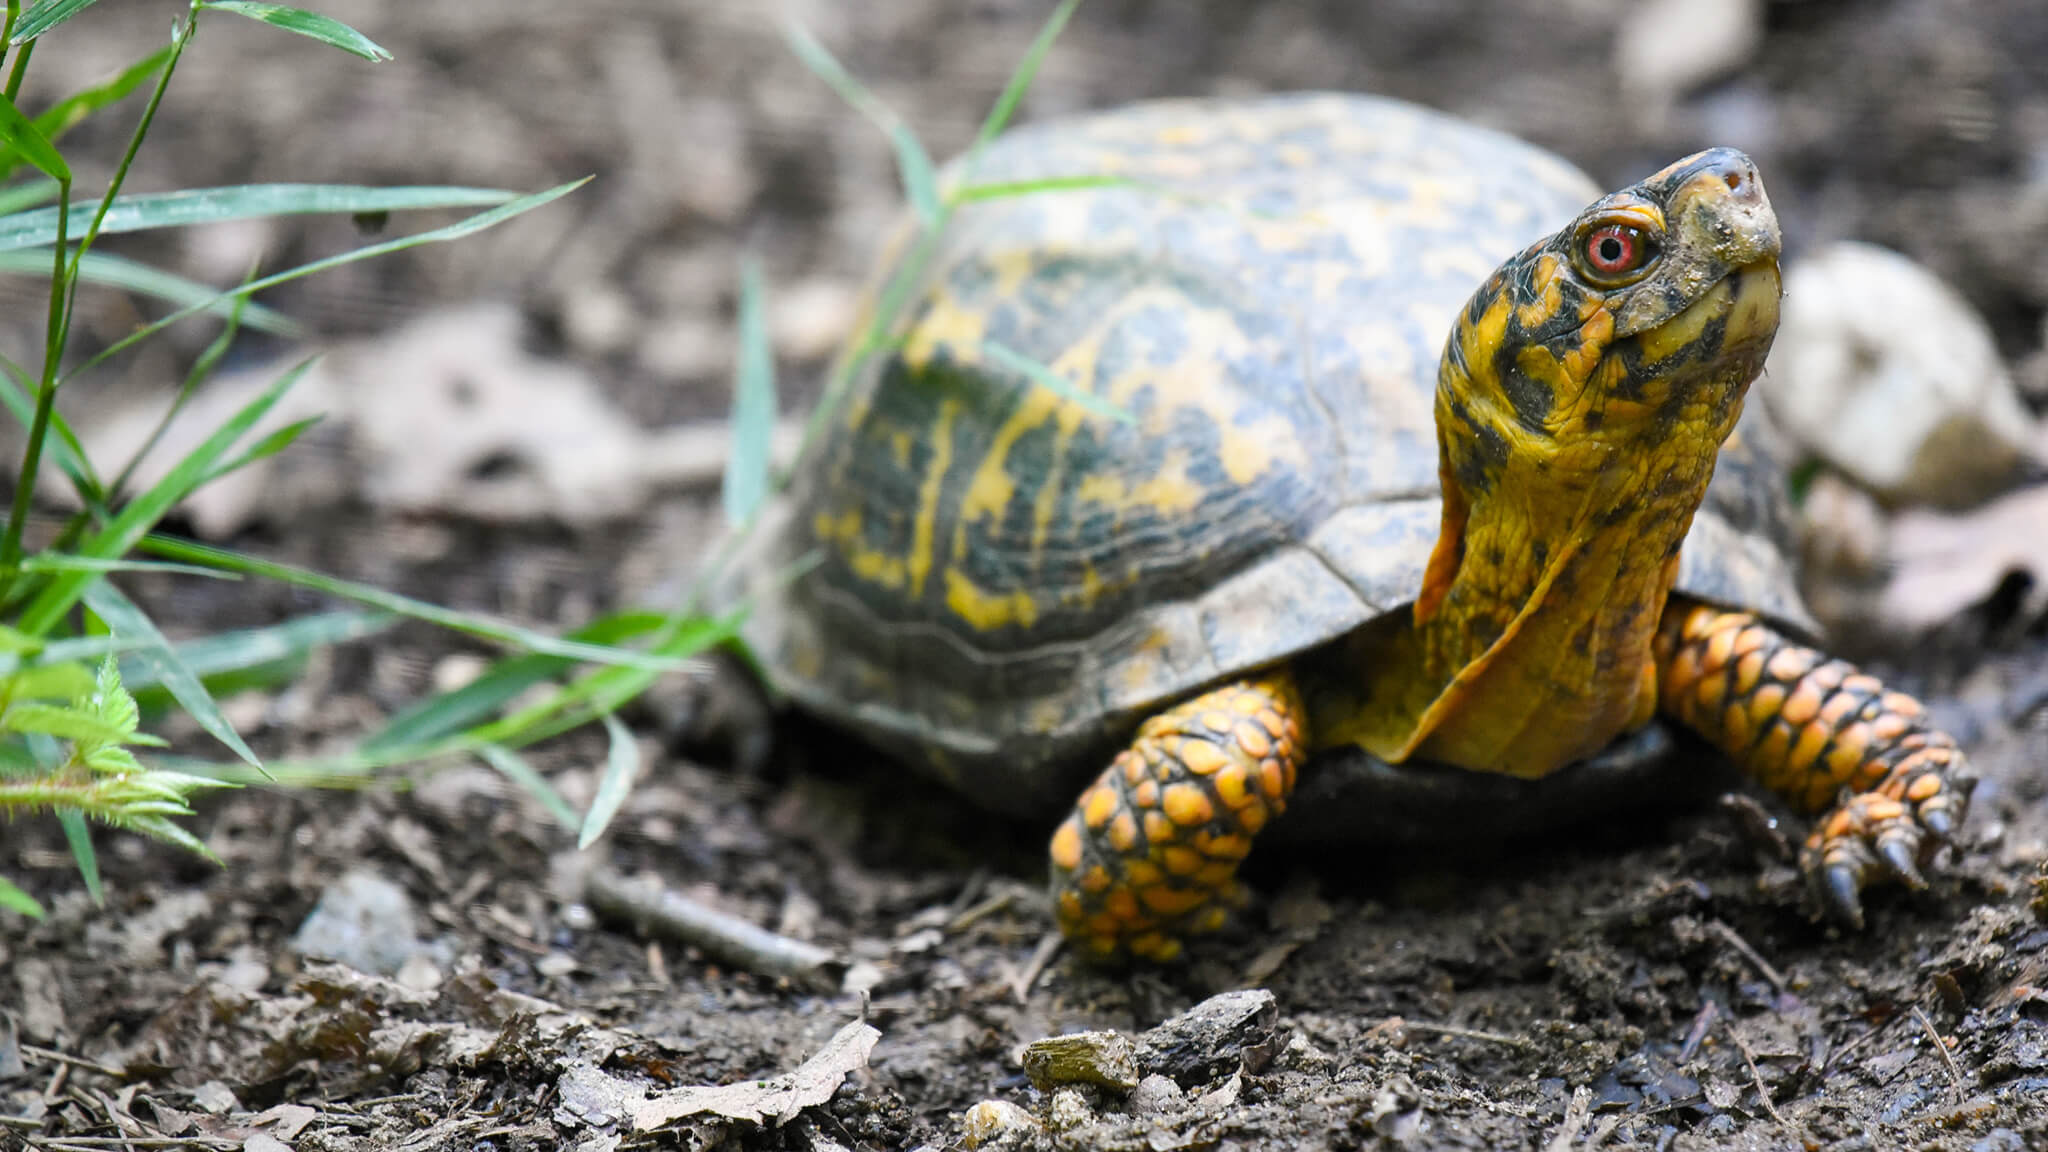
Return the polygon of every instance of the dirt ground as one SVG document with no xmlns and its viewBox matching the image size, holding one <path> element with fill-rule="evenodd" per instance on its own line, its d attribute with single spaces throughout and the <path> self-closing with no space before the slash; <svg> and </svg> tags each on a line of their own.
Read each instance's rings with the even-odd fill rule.
<svg viewBox="0 0 2048 1152">
<path fill-rule="evenodd" d="M 1965 844 L 1923 894 L 1877 897 L 1865 932 L 1843 934 L 1809 916 L 1795 872 L 1733 807 L 1711 805 L 1595 834 L 1427 860 L 1263 861 L 1251 910 L 1175 968 L 1111 974 L 1044 955 L 1043 829 L 988 815 L 798 721 L 777 722 L 777 755 L 755 772 L 669 750 L 659 706 L 634 715 L 652 769 L 593 851 L 482 764 L 449 765 L 402 790 L 242 791 L 208 802 L 194 825 L 226 867 L 103 835 L 109 906 L 93 908 L 47 820 L 0 825 L 0 868 L 52 910 L 39 924 L 0 913 L 0 1148 L 959 1148 L 1291 1148 L 2028 1149 L 2048 1146 L 2048 789 L 2047 627 L 2020 577 L 1928 638 L 1869 631 L 1840 639 L 1954 721 L 1985 781 Z M 743 250 L 765 261 L 787 403 L 810 396 L 898 200 L 888 143 L 797 64 L 750 0 L 500 0 L 485 6 L 341 0 L 323 5 L 397 54 L 375 68 L 218 15 L 206 26 L 137 175 L 140 189 L 278 179 L 537 187 L 596 172 L 581 194 L 503 230 L 291 287 L 271 301 L 333 338 L 368 339 L 479 297 L 516 306 L 523 353 L 576 367 L 638 428 L 720 417 L 727 401 L 736 273 Z M 2037 409 L 2048 401 L 2048 12 L 2035 0 L 1269 2 L 1088 0 L 1023 106 L 1025 120 L 1151 96 L 1319 87 L 1387 92 L 1518 132 L 1617 184 L 1709 142 L 1743 146 L 1765 172 L 1793 257 L 1842 237 L 1894 246 L 1946 277 L 1983 313 Z M 239 520 L 228 544 L 555 630 L 674 591 L 717 534 L 716 491 L 702 484 L 635 489 L 595 511 L 481 514 L 380 500 L 341 430 L 304 453 L 291 510 Z M 944 157 L 961 148 L 1051 4 L 1036 0 L 811 0 L 791 8 Z M 247 737 L 271 757 L 327 751 L 475 663 L 475 646 L 411 625 L 319 660 L 296 686 L 231 702 Z M 644 935 L 587 900 L 583 877 L 602 862 L 824 951 L 823 976 L 775 977 Z M 356 242 L 347 221 L 221 228 L 130 250 L 219 280 Z M 107 4 L 37 52 L 46 96 L 101 75 L 157 42 L 163 6 Z M 185 635 L 276 621 L 320 605 L 303 593 L 161 581 L 137 587 Z M 1028 1041 L 1087 1028 L 1139 1038 L 1114 1086 L 1039 1087 L 1018 1058 Z M 355 934 L 370 974 L 305 958 L 292 944 L 319 901 L 381 895 L 389 918 Z M 196 326 L 81 386 L 79 410 L 162 391 L 211 332 Z M 583 733 L 534 755 L 572 802 L 588 802 L 603 755 L 602 734 Z M 1760 38 L 1713 63 L 1710 11 L 1756 10 Z M 126 331 L 136 306 L 105 297 L 81 313 L 86 343 Z M 35 293 L 6 282 L 0 330 L 19 348 Z M 1273 1002 L 1234 1000 L 1154 1033 L 1213 994 L 1259 987 Z M 653 1100 L 681 1118 L 651 1133 L 630 1123 Z"/>
</svg>

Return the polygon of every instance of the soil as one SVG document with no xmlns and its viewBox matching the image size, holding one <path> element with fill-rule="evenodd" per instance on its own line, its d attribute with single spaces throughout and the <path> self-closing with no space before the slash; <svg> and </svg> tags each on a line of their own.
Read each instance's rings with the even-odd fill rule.
<svg viewBox="0 0 2048 1152">
<path fill-rule="evenodd" d="M 1860 933 L 1816 921 L 1761 810 L 1738 802 L 1452 857 L 1263 862 L 1252 907 L 1179 966 L 1110 973 L 1044 954 L 1043 829 L 992 816 L 794 718 L 774 720 L 776 755 L 745 769 L 714 751 L 674 752 L 656 707 L 633 717 L 650 768 L 603 842 L 588 852 L 504 777 L 473 763 L 355 791 L 249 789 L 210 800 L 192 823 L 225 865 L 102 834 L 107 906 L 92 906 L 50 822 L 21 819 L 0 829 L 0 868 L 51 909 L 42 923 L 0 913 L 0 1148 L 951 1148 L 1345 1148 L 2048 1148 L 2048 710 L 2038 707 L 2048 631 L 2008 589 L 1929 639 L 1845 638 L 1955 722 L 1984 781 L 1968 835 L 1924 893 L 1878 895 Z M 723 412 L 739 254 L 758 252 L 777 291 L 776 337 L 791 407 L 809 394 L 898 200 L 888 143 L 791 58 L 770 18 L 747 0 L 431 5 L 355 0 L 321 5 L 397 54 L 375 67 L 212 13 L 135 178 L 140 189 L 278 179 L 539 187 L 593 171 L 600 179 L 573 199 L 504 230 L 310 281 L 271 300 L 329 335 L 361 335 L 478 295 L 516 302 L 537 349 L 595 370 L 614 402 L 649 427 Z M 1021 113 L 1027 120 L 1149 96 L 1313 87 L 1371 90 L 1418 100 L 1530 137 L 1616 184 L 1705 143 L 1739 143 L 1765 171 L 1793 254 L 1847 236 L 1895 246 L 1939 272 L 1983 310 L 2011 363 L 2040 364 L 2048 270 L 2048 15 L 2035 0 L 1338 2 L 1089 0 L 1047 62 Z M 715 492 L 682 493 L 599 522 L 491 521 L 384 510 L 338 482 L 330 511 L 245 532 L 232 545 L 557 630 L 672 587 L 715 538 Z M 1050 5 L 1031 0 L 813 2 L 791 9 L 943 157 L 962 147 Z M 475 646 L 411 625 L 320 659 L 295 686 L 235 700 L 230 711 L 267 757 L 329 750 L 462 669 Z M 583 885 L 597 864 L 657 877 L 690 899 L 824 950 L 825 964 L 775 976 L 598 914 Z M 123 249 L 216 278 L 350 244 L 349 224 L 290 222 Z M 101 5 L 36 54 L 45 98 L 149 50 L 162 28 L 127 5 Z M 303 593 L 162 581 L 134 588 L 180 636 L 275 621 L 319 605 Z M 383 894 L 400 920 L 369 932 L 379 976 L 302 957 L 291 944 L 317 903 L 347 890 Z M 1682 86 L 1617 49 L 1644 20 L 1706 52 L 1712 13 L 1756 10 L 1761 39 Z M 1100 1040 L 1102 1085 L 1034 1083 L 1018 1053 L 1030 1041 L 1087 1029 L 1143 1040 L 1129 1051 Z M 211 333 L 198 325 L 85 385 L 109 393 L 160 390 Z M 588 803 L 605 755 L 602 733 L 579 733 L 533 754 L 572 803 Z M 1270 989 L 1270 1010 L 1181 1024 L 1192 1040 L 1146 1032 L 1218 992 Z M 79 313 L 86 344 L 133 324 L 129 302 L 95 297 Z M 652 1133 L 629 1126 L 648 1091 L 684 1115 Z M 7 287 L 9 338 L 26 331 L 34 293 Z M 152 722 L 193 750 L 205 747 L 167 716 Z"/>
</svg>

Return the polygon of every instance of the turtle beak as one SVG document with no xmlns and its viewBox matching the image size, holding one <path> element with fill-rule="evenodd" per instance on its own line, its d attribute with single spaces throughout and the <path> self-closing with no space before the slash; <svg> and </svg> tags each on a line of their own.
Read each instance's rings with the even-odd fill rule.
<svg viewBox="0 0 2048 1152">
<path fill-rule="evenodd" d="M 1642 333 L 1653 362 L 1664 358 L 1657 350 L 1690 346 L 1703 353 L 1742 351 L 1745 343 L 1761 340 L 1766 349 L 1778 320 L 1780 227 L 1754 162 L 1735 149 L 1716 148 L 1680 160 L 1642 182 L 1640 195 L 1663 206 L 1666 238 L 1664 264 L 1616 310 L 1616 331 L 1620 334 Z M 1709 326 L 1726 320 L 1727 330 L 1719 333 Z"/>
<path fill-rule="evenodd" d="M 1646 186 L 1661 191 L 1669 227 L 1684 247 L 1730 270 L 1766 261 L 1775 264 L 1782 245 L 1779 225 L 1756 165 L 1744 154 L 1733 149 L 1717 147 L 1680 160 L 1647 180 Z"/>
</svg>

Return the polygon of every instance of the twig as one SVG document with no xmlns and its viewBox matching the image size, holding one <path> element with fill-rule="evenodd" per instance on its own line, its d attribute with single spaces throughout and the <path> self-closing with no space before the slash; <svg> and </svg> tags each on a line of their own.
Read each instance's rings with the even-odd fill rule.
<svg viewBox="0 0 2048 1152">
<path fill-rule="evenodd" d="M 1751 963 L 1779 994 L 1787 990 L 1787 979 L 1747 941 L 1729 925 L 1719 920 L 1710 921 L 1709 927 L 1731 947 Z"/>
<path fill-rule="evenodd" d="M 1423 1022 L 1403 1019 L 1400 1026 L 1408 1030 L 1464 1039 L 1488 1042 L 1526 1050 L 1534 1050 L 1538 1046 L 1521 1037 L 1448 1025 Z"/>
<path fill-rule="evenodd" d="M 1937 1052 L 1941 1057 L 1956 1093 L 1959 1102 L 1964 1098 L 1966 1091 L 1962 1071 L 1945 1041 L 1923 1009 L 1916 1005 L 1912 1009 L 1912 1014 L 1925 1030 L 1932 1041 Z"/>
<path fill-rule="evenodd" d="M 1008 907 L 1014 901 L 1016 894 L 1015 889 L 1005 887 L 961 911 L 950 920 L 946 926 L 948 933 L 960 933 L 985 918 Z"/>
<path fill-rule="evenodd" d="M 68 1067 L 79 1068 L 117 1079 L 124 1076 L 124 1071 L 83 1058 L 29 1044 L 23 1043 L 17 1046 L 22 1055 L 36 1061 L 61 1064 Z"/>
<path fill-rule="evenodd" d="M 1032 989 L 1063 943 L 1063 936 L 1057 930 L 1046 933 L 1042 938 L 1022 970 L 1018 972 L 1011 986 L 1017 1002 L 1022 1005 L 1027 1002 Z"/>
<path fill-rule="evenodd" d="M 585 881 L 585 893 L 593 908 L 601 914 L 632 923 L 642 932 L 660 935 L 694 946 L 713 958 L 765 976 L 787 980 L 823 991 L 836 991 L 847 965 L 826 949 L 763 929 L 750 921 L 703 905 L 655 882 L 635 882 L 608 866 L 591 870 Z"/>
<path fill-rule="evenodd" d="M 32 1148 L 232 1148 L 237 1144 L 232 1140 L 222 1140 L 216 1136 L 30 1136 L 28 1145 Z"/>
<path fill-rule="evenodd" d="M 1566 1152 L 1577 1139 L 1585 1124 L 1590 1112 L 1591 1093 L 1589 1087 L 1583 1085 L 1575 1089 L 1566 1111 L 1561 1128 L 1546 1146 L 1546 1152 Z"/>
<path fill-rule="evenodd" d="M 1752 1051 L 1732 1019 L 1725 1020 L 1726 1030 L 1743 1058 L 1749 1070 L 1760 1101 L 1767 1114 L 1804 1146 L 1810 1146 L 1810 1141 L 1802 1128 L 1793 1125 L 1779 1112 L 1766 1085 L 1762 1079 Z"/>
<path fill-rule="evenodd" d="M 1678 1060 L 1681 1065 L 1690 1062 L 1698 1052 L 1718 1014 L 1718 1008 L 1715 1001 L 1707 999 L 1696 1016 L 1680 1049 Z"/>
<path fill-rule="evenodd" d="M 1819 1068 L 1819 1077 L 1823 1079 L 1840 1066 L 1840 1062 L 1859 1048 L 1868 1043 L 1889 1026 L 1894 1016 L 1856 1036 L 1828 1053 L 1826 1060 Z"/>
</svg>

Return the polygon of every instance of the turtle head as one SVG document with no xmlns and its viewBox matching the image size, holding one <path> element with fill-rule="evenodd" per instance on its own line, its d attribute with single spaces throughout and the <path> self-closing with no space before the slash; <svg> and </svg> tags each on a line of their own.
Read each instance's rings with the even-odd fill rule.
<svg viewBox="0 0 2048 1152">
<path fill-rule="evenodd" d="M 1746 390 L 1763 365 L 1779 320 L 1779 227 L 1753 163 L 1738 151 L 1718 149 L 1693 155 L 1586 208 L 1570 225 L 1511 258 L 1480 287 L 1459 318 L 1441 361 L 1435 404 L 1443 495 L 1442 527 L 1413 610 L 1428 684 L 1445 686 L 1395 755 L 1422 754 L 1471 767 L 1539 773 L 1599 746 L 1654 706 L 1649 642 L 1677 574 L 1677 555 L 1706 491 L 1720 447 L 1735 426 Z"/>
<path fill-rule="evenodd" d="M 1628 478 L 1643 463 L 1673 454 L 1712 457 L 1735 422 L 1745 390 L 1762 366 L 1778 324 L 1780 232 L 1755 164 L 1738 151 L 1714 148 L 1691 156 L 1586 208 L 1570 225 L 1507 261 L 1472 297 L 1451 336 L 1441 364 L 1436 404 L 1446 469 L 1476 499 L 1519 457 L 1566 484 Z"/>
</svg>

